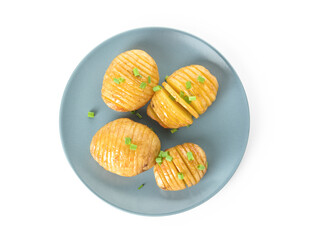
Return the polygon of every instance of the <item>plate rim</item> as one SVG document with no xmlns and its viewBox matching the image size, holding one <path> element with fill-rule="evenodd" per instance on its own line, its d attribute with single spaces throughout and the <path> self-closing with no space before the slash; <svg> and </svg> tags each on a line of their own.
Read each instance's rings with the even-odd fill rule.
<svg viewBox="0 0 309 240">
<path fill-rule="evenodd" d="M 62 148 L 65 154 L 65 156 L 71 167 L 77 176 L 86 187 L 94 194 L 99 198 L 110 205 L 125 212 L 142 216 L 149 216 L 153 217 L 168 216 L 181 213 L 193 209 L 209 200 L 225 187 L 233 176 L 238 168 L 246 152 L 247 147 L 249 139 L 250 131 L 250 111 L 248 99 L 245 89 L 238 75 L 232 66 L 222 54 L 215 48 L 210 44 L 204 40 L 196 36 L 184 31 L 172 28 L 164 27 L 144 27 L 140 28 L 136 28 L 125 31 L 117 34 L 111 37 L 106 39 L 90 51 L 86 55 L 79 63 L 75 68 L 70 77 L 66 85 L 62 95 L 59 113 L 59 129 Z M 126 209 L 122 207 L 118 206 L 111 202 L 98 195 L 81 177 L 78 172 L 74 167 L 69 158 L 68 153 L 64 145 L 64 139 L 62 131 L 62 125 L 64 98 L 74 77 L 77 70 L 100 46 L 114 39 L 126 34 L 138 31 L 147 31 L 149 30 L 162 30 L 174 32 L 186 35 L 195 39 L 206 45 L 218 54 L 227 65 L 233 73 L 237 78 L 243 91 L 244 95 L 245 104 L 248 111 L 248 133 L 247 131 L 243 152 L 237 163 L 234 167 L 230 174 L 214 192 L 202 200 L 188 207 L 178 210 L 164 213 L 152 214 L 134 211 Z"/>
</svg>

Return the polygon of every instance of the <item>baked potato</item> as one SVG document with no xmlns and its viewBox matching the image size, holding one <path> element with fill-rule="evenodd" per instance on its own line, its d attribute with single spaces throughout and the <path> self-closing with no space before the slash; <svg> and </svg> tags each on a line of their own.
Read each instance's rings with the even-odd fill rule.
<svg viewBox="0 0 309 240">
<path fill-rule="evenodd" d="M 199 65 L 193 65 L 184 67 L 176 71 L 165 80 L 167 81 L 162 84 L 164 89 L 156 92 L 151 101 L 147 109 L 147 114 L 165 128 L 178 128 L 192 124 L 192 120 L 191 115 L 197 118 L 206 111 L 209 106 L 215 101 L 219 85 L 215 77 L 205 68 Z"/>
<path fill-rule="evenodd" d="M 147 115 L 158 122 L 162 127 L 167 128 L 176 128 L 189 125 L 193 123 L 192 117 L 190 113 L 185 110 L 181 105 L 174 100 L 175 99 L 170 98 L 170 95 L 165 89 L 161 88 L 160 90 L 156 91 L 150 103 L 147 108 Z"/>
<path fill-rule="evenodd" d="M 131 50 L 120 54 L 114 59 L 108 68 L 104 76 L 101 94 L 103 101 L 112 109 L 121 112 L 125 112 L 137 110 L 146 104 L 150 100 L 154 93 L 153 88 L 155 86 L 159 83 L 159 72 L 155 61 L 149 54 L 141 50 Z"/>
<path fill-rule="evenodd" d="M 93 158 L 105 169 L 111 172 L 122 176 L 129 177 L 139 174 L 153 167 L 155 163 L 155 159 L 159 152 L 161 145 L 158 136 L 149 128 L 145 125 L 135 122 L 127 118 L 120 118 L 107 124 L 98 131 L 93 137 L 90 146 L 90 152 Z"/>
<path fill-rule="evenodd" d="M 205 174 L 207 170 L 208 166 L 206 155 L 202 148 L 195 144 L 191 143 L 185 143 L 168 149 L 164 153 L 160 151 L 160 153 L 156 160 L 157 162 L 154 167 L 154 174 L 157 185 L 163 190 L 174 191 L 185 189 L 186 187 L 190 187 L 198 183 L 202 179 Z"/>
</svg>

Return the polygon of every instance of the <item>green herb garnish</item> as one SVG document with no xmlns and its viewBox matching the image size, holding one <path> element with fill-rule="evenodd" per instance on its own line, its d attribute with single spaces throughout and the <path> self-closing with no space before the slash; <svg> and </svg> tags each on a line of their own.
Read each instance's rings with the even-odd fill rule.
<svg viewBox="0 0 309 240">
<path fill-rule="evenodd" d="M 168 161 L 172 161 L 173 157 L 169 155 L 164 158 Z"/>
<path fill-rule="evenodd" d="M 162 156 L 164 152 L 165 151 L 160 150 L 160 154 L 159 152 L 158 157 L 162 157 Z"/>
<path fill-rule="evenodd" d="M 130 149 L 132 150 L 136 150 L 137 149 L 137 145 L 131 144 L 130 145 Z"/>
<path fill-rule="evenodd" d="M 179 94 L 182 99 L 184 96 L 184 92 L 182 91 L 181 90 Z"/>
<path fill-rule="evenodd" d="M 200 164 L 196 167 L 200 170 L 204 170 L 205 168 L 205 166 L 201 164 Z"/>
<path fill-rule="evenodd" d="M 90 118 L 94 118 L 95 115 L 94 112 L 88 112 L 88 117 Z"/>
<path fill-rule="evenodd" d="M 202 83 L 206 82 L 205 81 L 205 78 L 201 76 L 198 76 L 197 80 Z"/>
<path fill-rule="evenodd" d="M 181 180 L 185 179 L 184 178 L 183 173 L 179 172 L 178 174 L 178 178 Z"/>
<path fill-rule="evenodd" d="M 151 78 L 152 77 L 148 76 L 148 83 L 151 83 Z"/>
<path fill-rule="evenodd" d="M 169 95 L 169 98 L 173 100 L 174 102 L 175 100 L 175 98 L 171 95 Z"/>
<path fill-rule="evenodd" d="M 187 156 L 189 161 L 194 160 L 194 158 L 192 152 L 187 152 Z"/>
<path fill-rule="evenodd" d="M 142 115 L 140 113 L 136 112 L 136 116 L 140 119 L 142 119 Z"/>
<path fill-rule="evenodd" d="M 115 78 L 113 80 L 116 84 L 120 84 L 120 83 L 119 79 Z"/>
<path fill-rule="evenodd" d="M 126 80 L 124 78 L 120 77 L 118 79 L 120 83 L 124 82 Z"/>
<path fill-rule="evenodd" d="M 145 89 L 147 85 L 147 83 L 146 82 L 142 82 L 139 87 L 142 89 Z"/>
<path fill-rule="evenodd" d="M 189 89 L 191 88 L 191 81 L 187 81 L 186 84 L 186 88 Z"/>
<path fill-rule="evenodd" d="M 161 86 L 157 85 L 158 86 L 153 87 L 153 91 L 155 92 L 161 89 Z"/>
<path fill-rule="evenodd" d="M 189 104 L 192 102 L 190 101 L 188 96 L 185 96 L 183 99 Z"/>
<path fill-rule="evenodd" d="M 191 101 L 195 101 L 196 100 L 196 96 L 189 96 L 188 100 Z"/>
<path fill-rule="evenodd" d="M 131 138 L 129 137 L 125 137 L 125 143 L 126 145 L 130 145 L 131 143 Z"/>
<path fill-rule="evenodd" d="M 139 70 L 135 67 L 133 70 L 134 77 L 135 76 L 137 76 L 142 77 L 139 72 Z"/>
<path fill-rule="evenodd" d="M 169 76 L 167 74 L 165 77 L 165 80 L 167 80 Z"/>
<path fill-rule="evenodd" d="M 143 184 L 139 186 L 138 189 L 139 190 L 146 184 Z"/>
<path fill-rule="evenodd" d="M 169 154 L 169 152 L 167 151 L 164 152 L 160 155 L 164 158 L 166 158 Z"/>
<path fill-rule="evenodd" d="M 189 128 L 192 124 L 188 125 L 185 127 Z"/>
<path fill-rule="evenodd" d="M 130 112 L 135 115 L 139 118 L 142 119 L 142 115 L 135 110 Z"/>
<path fill-rule="evenodd" d="M 179 130 L 177 129 L 171 129 L 170 131 L 172 134 L 176 132 L 177 131 Z"/>
<path fill-rule="evenodd" d="M 160 166 L 162 163 L 162 158 L 161 157 L 157 157 L 156 160 L 156 161 Z"/>
</svg>

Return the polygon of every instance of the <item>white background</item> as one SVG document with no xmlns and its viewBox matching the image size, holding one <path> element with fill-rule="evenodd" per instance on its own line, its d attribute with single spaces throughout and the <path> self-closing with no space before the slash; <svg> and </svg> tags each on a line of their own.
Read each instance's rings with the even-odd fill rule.
<svg viewBox="0 0 309 240">
<path fill-rule="evenodd" d="M 0 95 L 1 113 L 0 136 L 1 143 L 0 186 L 0 239 L 203 239 L 309 239 L 309 199 L 308 195 L 309 183 L 308 130 L 309 56 L 309 9 L 305 1 L 205 1 L 133 1 L 102 1 L 0 1 Z M 61 147 L 58 124 L 60 101 L 68 79 L 80 60 L 93 48 L 111 36 L 130 29 L 148 26 L 158 26 L 176 28 L 193 34 L 209 42 L 227 58 L 239 75 L 247 92 L 251 116 L 251 128 L 248 147 L 241 165 L 229 183 L 214 197 L 199 207 L 181 214 L 165 217 L 144 217 L 127 213 L 108 205 L 93 194 L 82 184 L 69 165 Z"/>
</svg>

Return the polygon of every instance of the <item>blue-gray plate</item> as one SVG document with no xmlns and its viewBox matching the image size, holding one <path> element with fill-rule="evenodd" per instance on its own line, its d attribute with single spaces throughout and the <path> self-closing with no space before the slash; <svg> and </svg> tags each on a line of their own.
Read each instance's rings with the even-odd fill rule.
<svg viewBox="0 0 309 240">
<path fill-rule="evenodd" d="M 162 28 L 141 28 L 119 34 L 103 42 L 88 54 L 75 69 L 67 85 L 63 95 L 60 112 L 60 130 L 62 143 L 67 159 L 78 176 L 89 189 L 104 201 L 120 209 L 136 214 L 157 216 L 175 214 L 188 210 L 201 204 L 216 194 L 229 180 L 236 170 L 244 154 L 248 139 L 250 122 L 248 104 L 245 92 L 241 82 L 233 68 L 219 52 L 203 40 L 184 32 L 172 29 Z M 136 116 L 130 113 L 120 113 L 108 108 L 101 98 L 102 79 L 110 63 L 119 54 L 130 49 L 142 49 L 151 55 L 157 63 L 162 83 L 165 76 L 184 66 L 195 64 L 203 65 L 216 77 L 219 83 L 218 97 L 211 107 L 193 123 L 191 127 L 181 129 L 173 134 L 148 117 L 146 113 L 146 106 L 139 110 L 143 117 L 141 120 Z M 166 149 L 176 145 L 188 142 L 196 143 L 205 150 L 209 166 L 207 173 L 201 181 L 196 185 L 181 191 L 164 191 L 157 187 L 152 168 L 148 171 L 131 178 L 122 177 L 107 171 L 100 166 L 90 155 L 89 148 L 92 137 L 100 128 L 109 122 L 122 117 L 126 117 L 152 127 L 161 140 L 162 149 Z M 89 111 L 95 111 L 94 119 L 86 117 Z M 145 184 L 143 188 L 137 189 L 141 184 Z"/>
</svg>

